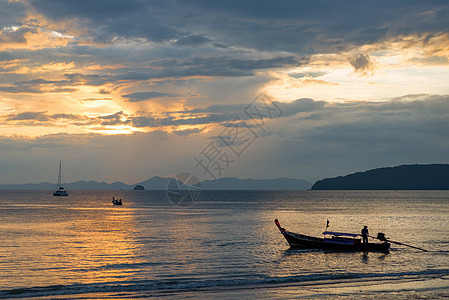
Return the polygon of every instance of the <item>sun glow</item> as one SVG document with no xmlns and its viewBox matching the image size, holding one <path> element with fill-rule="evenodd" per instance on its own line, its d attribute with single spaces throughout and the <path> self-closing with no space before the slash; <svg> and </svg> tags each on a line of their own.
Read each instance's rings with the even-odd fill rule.
<svg viewBox="0 0 449 300">
<path fill-rule="evenodd" d="M 107 135 L 132 134 L 136 132 L 145 132 L 145 130 L 137 128 L 136 128 L 130 126 L 118 125 L 116 126 L 104 126 L 100 127 L 96 126 L 88 129 L 89 132 L 103 134 Z"/>
<path fill-rule="evenodd" d="M 308 66 L 275 72 L 271 74 L 273 79 L 264 87 L 265 91 L 276 98 L 289 101 L 301 98 L 311 98 L 329 101 L 354 100 L 380 101 L 408 94 L 449 94 L 447 83 L 449 79 L 449 57 L 447 49 L 449 44 L 447 35 L 430 39 L 427 45 L 423 40 L 407 38 L 388 44 L 384 43 L 362 47 L 357 51 L 345 53 L 326 55 L 312 55 Z"/>
</svg>

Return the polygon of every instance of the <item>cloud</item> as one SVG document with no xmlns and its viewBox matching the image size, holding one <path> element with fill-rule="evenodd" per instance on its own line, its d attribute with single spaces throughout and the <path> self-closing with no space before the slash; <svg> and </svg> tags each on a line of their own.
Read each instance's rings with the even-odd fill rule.
<svg viewBox="0 0 449 300">
<path fill-rule="evenodd" d="M 175 134 L 179 136 L 188 136 L 193 134 L 197 134 L 202 132 L 202 130 L 197 128 L 195 128 L 193 129 L 177 130 L 173 132 Z"/>
<path fill-rule="evenodd" d="M 447 157 L 447 97 L 418 95 L 389 100 L 406 92 L 446 94 L 446 68 L 449 56 L 448 27 L 448 4 L 441 1 L 355 1 L 342 3 L 328 0 L 304 1 L 217 1 L 193 0 L 142 1 L 138 0 L 60 1 L 35 0 L 26 2 L 4 1 L 0 4 L 0 114 L 2 134 L 28 134 L 38 125 L 40 138 L 15 137 L 26 157 L 15 156 L 14 160 L 2 160 L 11 165 L 39 161 L 49 162 L 59 155 L 88 162 L 92 176 L 101 176 L 102 169 L 121 171 L 129 167 L 140 174 L 177 171 L 181 165 L 189 168 L 192 157 L 226 124 L 238 117 L 249 124 L 252 120 L 244 112 L 245 106 L 262 90 L 274 81 L 287 96 L 276 102 L 284 114 L 269 121 L 266 130 L 232 172 L 237 176 L 260 174 L 312 178 L 343 170 L 351 171 L 393 163 L 422 162 L 429 156 L 442 161 Z M 87 133 L 101 128 L 122 133 L 127 129 L 147 132 L 125 136 L 77 135 L 68 132 Z M 13 154 L 14 138 L 4 138 L 6 156 Z M 351 76 L 351 66 L 355 75 L 374 75 L 369 81 L 378 84 L 373 89 L 364 79 Z M 159 167 L 155 168 L 148 161 L 148 151 L 157 156 Z M 151 101 L 157 98 L 171 103 L 162 109 Z M 351 101 L 347 99 L 375 99 L 384 103 Z M 130 153 L 122 163 L 116 157 L 124 152 Z M 31 149 L 47 149 L 48 155 Z M 96 158 L 103 162 L 95 170 Z M 331 103 L 332 99 L 345 99 L 338 103 Z M 104 148 L 111 152 L 103 156 Z"/>
<path fill-rule="evenodd" d="M 16 1 L 7 1 L 3 1 L 0 5 L 0 29 L 7 28 L 13 26 L 19 26 L 18 22 L 26 17 L 27 13 L 27 7 L 22 2 Z"/>
<path fill-rule="evenodd" d="M 251 57 L 247 58 L 217 57 L 209 55 L 205 57 L 191 57 L 183 59 L 173 58 L 168 58 L 152 61 L 152 68 L 136 67 L 117 68 L 110 70 L 100 70 L 96 73 L 90 72 L 86 74 L 76 71 L 80 69 L 75 65 L 73 56 L 65 61 L 46 62 L 39 67 L 33 67 L 41 77 L 33 77 L 32 71 L 22 74 L 15 74 L 16 82 L 0 85 L 0 91 L 8 93 L 46 93 L 75 92 L 79 86 L 85 85 L 90 86 L 103 86 L 109 84 L 119 84 L 123 82 L 136 83 L 149 81 L 165 80 L 200 77 L 231 77 L 254 76 L 257 70 L 282 68 L 290 66 L 298 66 L 306 63 L 308 59 L 291 56 L 285 56 L 266 58 Z M 176 94 L 162 91 L 152 91 L 146 92 L 140 91 L 122 96 L 128 98 L 130 102 L 140 101 L 157 97 L 172 97 Z M 60 72 L 69 71 L 74 72 L 59 73 L 57 77 L 64 77 L 56 81 L 52 72 L 57 72 L 56 68 L 61 68 Z M 5 61 L 13 58 L 12 53 L 2 52 Z M 16 57 L 21 58 L 23 54 L 19 53 Z M 51 79 L 46 79 L 46 71 Z M 33 60 L 26 63 L 35 64 Z M 50 55 L 49 60 L 52 53 L 41 55 Z M 22 66 L 27 65 L 22 62 Z"/>
<path fill-rule="evenodd" d="M 268 121 L 264 135 L 256 126 L 258 137 L 253 146 L 249 147 L 229 170 L 227 176 L 272 178 L 281 176 L 303 178 L 313 181 L 325 177 L 334 176 L 377 167 L 413 163 L 448 162 L 449 140 L 449 96 L 411 95 L 382 102 L 359 102 L 333 103 L 302 98 L 289 103 L 278 103 L 283 111 L 282 116 Z M 47 135 L 32 139 L 0 137 L 1 164 L 6 158 L 17 165 L 23 164 L 23 152 L 32 149 L 47 149 L 47 151 L 32 151 L 26 160 L 51 162 L 55 156 L 70 161 L 71 168 L 79 169 L 75 165 L 83 165 L 78 171 L 73 170 L 70 178 L 96 180 L 115 172 L 140 174 L 142 180 L 157 174 L 177 173 L 181 170 L 201 175 L 201 171 L 194 166 L 193 159 L 224 127 L 218 126 L 210 132 L 204 132 L 200 127 L 186 128 L 179 127 L 170 133 L 159 130 L 149 133 L 136 133 L 128 135 L 106 136 L 95 134 L 74 135 L 70 134 Z M 144 126 L 157 126 L 162 121 L 169 125 L 185 126 L 194 122 L 187 120 L 178 121 L 170 116 L 157 118 L 130 116 L 122 112 L 92 118 L 92 123 L 127 124 L 141 122 L 149 122 Z M 214 113 L 211 118 L 229 119 L 228 111 L 238 113 L 240 106 L 224 105 L 205 108 L 202 112 Z M 33 114 L 16 116 L 23 119 L 54 118 L 58 116 L 37 112 Z M 27 176 L 41 182 L 42 170 L 36 170 L 36 176 L 31 169 Z M 106 170 L 101 168 L 94 170 L 90 166 L 107 165 Z M 60 117 L 69 119 L 76 117 L 69 115 Z M 204 125 L 211 120 L 200 119 Z M 115 159 L 119 153 L 124 161 Z M 157 162 L 148 157 L 158 157 Z M 229 151 L 225 146 L 221 150 Z"/>
<path fill-rule="evenodd" d="M 148 91 L 146 92 L 137 92 L 129 94 L 123 95 L 124 98 L 127 98 L 129 102 L 138 102 L 148 100 L 155 98 L 168 97 L 173 97 L 174 95 L 167 93 L 152 91 Z"/>
<path fill-rule="evenodd" d="M 31 126 L 66 126 L 70 125 L 83 127 L 93 125 L 114 125 L 125 124 L 125 121 L 121 121 L 121 118 L 127 119 L 127 115 L 120 111 L 109 115 L 102 115 L 91 117 L 80 114 L 74 114 L 60 113 L 50 114 L 47 112 L 38 112 L 28 111 L 25 112 L 10 114 L 3 116 L 4 124 L 12 125 Z"/>
<path fill-rule="evenodd" d="M 294 165 L 298 177 L 313 180 L 328 176 L 336 176 L 376 167 L 415 163 L 448 162 L 447 152 L 449 148 L 449 133 L 446 129 L 449 125 L 449 96 L 414 95 L 404 99 L 393 99 L 384 103 L 374 102 L 333 103 L 302 100 L 282 106 L 284 112 L 283 118 L 272 121 L 268 126 L 270 134 L 258 142 L 260 148 L 273 145 L 268 148 L 265 159 L 280 168 L 289 169 L 288 165 Z M 297 109 L 301 105 L 311 106 L 307 109 Z M 268 173 L 270 168 L 263 168 Z M 306 169 L 309 177 L 305 177 Z M 276 154 L 269 155 L 270 151 Z M 259 153 L 259 157 L 265 157 Z"/>
<path fill-rule="evenodd" d="M 73 81 L 61 80 L 48 80 L 40 78 L 23 81 L 19 81 L 12 84 L 4 85 L 0 85 L 0 92 L 13 93 L 32 93 L 34 94 L 45 93 L 73 92 L 77 89 L 69 87 L 64 87 L 67 85 L 73 85 L 77 84 Z"/>
<path fill-rule="evenodd" d="M 290 67 L 297 67 L 308 62 L 307 58 L 291 56 L 280 56 L 269 58 L 238 58 L 222 56 L 196 57 L 191 57 L 184 59 L 163 59 L 152 63 L 155 66 L 164 67 L 165 71 L 163 73 L 166 77 L 177 76 L 250 76 L 254 75 L 254 71 L 268 69 L 272 69 Z"/>
<path fill-rule="evenodd" d="M 42 121 L 46 121 L 49 119 L 45 112 L 23 112 L 25 113 L 20 113 L 15 115 L 11 115 L 7 117 L 7 120 L 11 121 L 12 119 L 13 121 L 20 120 L 31 120 Z"/>
<path fill-rule="evenodd" d="M 126 115 L 121 111 L 110 115 L 103 116 L 99 116 L 98 119 L 102 120 L 101 125 L 115 125 L 124 123 L 121 121 L 122 117 L 126 117 Z"/>
<path fill-rule="evenodd" d="M 212 40 L 207 37 L 203 35 L 197 34 L 192 34 L 194 35 L 189 35 L 181 38 L 176 41 L 175 44 L 183 46 L 199 46 L 206 43 L 210 42 Z"/>
<path fill-rule="evenodd" d="M 27 9 L 29 13 L 46 18 L 48 28 L 66 35 L 78 36 L 81 40 L 110 44 L 142 40 L 150 42 L 162 43 L 174 41 L 176 45 L 199 46 L 208 43 L 212 37 L 216 45 L 266 51 L 284 51 L 301 56 L 316 53 L 326 53 L 349 50 L 364 44 L 372 44 L 382 42 L 394 36 L 415 35 L 432 32 L 447 32 L 448 21 L 446 17 L 448 10 L 447 4 L 442 2 L 400 1 L 392 2 L 384 0 L 373 3 L 369 1 L 361 1 L 342 4 L 326 0 L 319 0 L 312 3 L 297 2 L 286 0 L 276 2 L 262 1 L 255 5 L 251 2 L 243 3 L 236 1 L 219 1 L 212 3 L 203 0 L 185 1 L 165 1 L 148 2 L 135 0 L 125 1 L 115 0 L 111 1 L 101 0 L 94 3 L 85 0 L 79 1 L 60 1 L 56 4 L 49 0 L 33 0 L 26 6 L 12 2 L 5 5 L 7 10 L 13 12 L 16 18 L 7 18 L 3 27 L 15 25 L 12 20 L 23 20 Z M 57 30 L 65 22 L 77 25 L 64 27 L 65 31 Z"/>
<path fill-rule="evenodd" d="M 68 1 L 61 1 L 57 3 L 53 3 L 52 1 L 44 0 L 34 0 L 30 3 L 34 9 L 50 18 L 59 20 L 69 18 L 84 17 L 88 19 L 93 19 L 100 18 L 101 20 L 105 20 L 109 18 L 115 18 L 141 10 L 145 8 L 141 2 L 131 0 L 127 1 L 113 0 L 98 0 L 94 2 L 91 2 L 87 0 L 80 0 L 76 2 Z"/>
<path fill-rule="evenodd" d="M 30 28 L 20 27 L 18 28 L 7 28 L 1 31 L 0 32 L 0 44 L 26 44 L 27 40 L 25 36 L 26 33 L 30 32 Z M 35 33 L 35 30 L 31 30 L 31 32 L 34 31 Z"/>
<path fill-rule="evenodd" d="M 348 60 L 353 67 L 354 68 L 354 72 L 363 75 L 367 75 L 373 72 L 375 68 L 375 66 L 369 55 L 363 54 L 357 54 L 349 57 L 348 56 Z"/>
<path fill-rule="evenodd" d="M 306 77 L 313 78 L 320 77 L 327 74 L 326 73 L 326 72 L 321 71 L 317 71 L 315 72 L 298 72 L 287 74 L 291 77 L 296 78 L 302 78 Z"/>
<path fill-rule="evenodd" d="M 80 20 L 78 25 L 90 33 L 93 40 L 102 43 L 110 43 L 114 41 L 144 38 L 150 41 L 163 42 L 174 38 L 179 35 L 178 31 L 162 21 L 167 14 L 162 11 L 168 8 L 166 3 L 150 3 L 134 0 L 127 1 L 115 0 L 110 1 L 102 0 L 93 2 L 82 0 L 74 2 L 68 1 L 61 1 L 56 4 L 51 1 L 45 0 L 37 0 L 30 3 L 34 11 L 57 23 L 66 20 Z"/>
<path fill-rule="evenodd" d="M 15 57 L 12 53 L 3 51 L 1 52 L 0 53 L 0 62 L 11 61 L 15 59 Z"/>
</svg>

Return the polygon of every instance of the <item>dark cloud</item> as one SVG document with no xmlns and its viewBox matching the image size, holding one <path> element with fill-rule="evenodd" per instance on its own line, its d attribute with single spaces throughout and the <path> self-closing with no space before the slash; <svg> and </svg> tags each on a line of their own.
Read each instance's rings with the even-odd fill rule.
<svg viewBox="0 0 449 300">
<path fill-rule="evenodd" d="M 149 2 L 134 0 L 127 1 L 117 0 L 109 0 L 91 1 L 87 0 L 73 1 L 59 1 L 56 3 L 50 0 L 34 0 L 30 3 L 35 10 L 49 18 L 57 21 L 75 19 L 80 19 L 79 25 L 88 28 L 93 35 L 93 39 L 102 42 L 110 42 L 117 38 L 121 38 L 125 40 L 139 38 L 143 38 L 153 41 L 160 42 L 172 39 L 180 35 L 176 29 L 174 29 L 163 21 L 170 10 L 169 4 L 162 1 L 155 1 Z"/>
<path fill-rule="evenodd" d="M 295 115 L 299 113 L 303 113 L 305 112 L 309 113 L 311 112 L 322 111 L 326 104 L 326 102 L 322 101 L 316 101 L 312 99 L 299 99 L 288 103 L 280 102 L 275 102 L 280 108 L 284 114 L 281 114 L 285 117 Z"/>
<path fill-rule="evenodd" d="M 154 117 L 148 116 L 137 116 L 129 118 L 130 124 L 135 127 L 140 128 L 146 127 L 153 128 L 159 127 L 161 126 L 160 121 L 159 119 Z"/>
<path fill-rule="evenodd" d="M 77 120 L 84 119 L 84 118 L 77 115 L 72 114 L 58 113 L 60 114 L 55 114 L 48 116 L 52 119 L 56 119 L 71 120 Z"/>
<path fill-rule="evenodd" d="M 301 58 L 293 56 L 284 56 L 269 58 L 247 58 L 217 57 L 208 55 L 208 57 L 191 57 L 183 59 L 176 58 L 168 58 L 159 60 L 152 62 L 153 68 L 133 68 L 129 67 L 112 70 L 108 70 L 103 74 L 99 70 L 97 74 L 67 73 L 63 75 L 65 79 L 57 80 L 50 80 L 43 78 L 27 78 L 31 75 L 22 75 L 18 74 L 14 76 L 18 81 L 5 85 L 0 85 L 0 91 L 8 93 L 40 93 L 75 92 L 80 85 L 101 86 L 108 83 L 133 82 L 200 76 L 240 77 L 245 76 L 253 76 L 257 70 L 282 68 L 292 66 L 299 66 L 307 62 L 307 58 Z M 176 95 L 162 91 L 150 91 L 148 92 L 137 92 L 124 95 L 131 102 L 141 101 L 158 97 L 172 97 Z M 4 53 L 3 56 L 7 59 L 12 58 L 11 54 Z M 100 93 L 109 93 L 103 89 Z"/>
<path fill-rule="evenodd" d="M 194 128 L 196 129 L 179 130 L 174 131 L 173 133 L 179 136 L 187 136 L 193 134 L 197 134 L 202 132 L 202 130 L 200 129 Z"/>
<path fill-rule="evenodd" d="M 126 115 L 122 111 L 109 115 L 96 117 L 100 120 L 102 120 L 101 125 L 104 125 L 109 126 L 123 124 L 122 117 L 126 118 Z"/>
<path fill-rule="evenodd" d="M 84 0 L 79 0 L 75 1 L 65 0 L 54 2 L 50 0 L 32 0 L 30 3 L 36 11 L 45 15 L 50 18 L 57 20 L 76 18 L 80 18 L 94 19 L 98 18 L 102 20 L 116 18 L 126 15 L 131 15 L 135 12 L 139 11 L 146 10 L 144 5 L 141 1 L 129 0 L 125 1 L 119 0 L 98 0 L 94 1 Z"/>
<path fill-rule="evenodd" d="M 151 17 L 153 14 L 150 12 L 142 15 L 140 11 L 136 16 L 131 17 L 132 21 L 128 18 L 122 18 L 111 20 L 106 20 L 107 26 L 102 26 L 95 37 L 97 41 L 109 43 L 118 37 L 124 41 L 136 39 L 145 39 L 154 42 L 161 42 L 168 41 L 184 36 L 177 31 L 177 30 L 165 25 L 163 21 L 160 21 Z M 99 20 L 95 19 L 95 24 Z"/>
<path fill-rule="evenodd" d="M 18 1 L 0 1 L 0 31 L 5 28 L 13 26 L 19 26 L 18 22 L 24 18 L 25 18 L 27 14 L 27 10 L 26 6 L 22 3 Z"/>
<path fill-rule="evenodd" d="M 59 122 L 63 121 L 68 125 L 69 123 L 76 126 L 95 125 L 95 124 L 110 123 L 114 125 L 120 122 L 117 122 L 118 119 L 121 123 L 120 117 L 125 115 L 121 112 L 110 115 L 94 117 L 88 117 L 84 115 L 71 114 L 63 113 L 49 114 L 46 112 L 33 112 L 29 111 L 15 114 L 10 114 L 4 117 L 5 122 L 11 122 L 15 125 L 18 121 L 22 126 L 43 126 L 55 124 L 55 122 Z M 25 123 L 21 121 L 29 121 Z"/>
<path fill-rule="evenodd" d="M 238 58 L 209 55 L 203 57 L 189 57 L 184 59 L 176 58 L 165 58 L 151 62 L 152 68 L 127 68 L 110 71 L 106 74 L 89 74 L 73 73 L 63 75 L 68 79 L 67 83 L 71 85 L 78 85 L 83 84 L 87 85 L 98 86 L 113 82 L 128 81 L 145 81 L 159 79 L 166 79 L 183 77 L 204 76 L 236 77 L 249 76 L 253 76 L 257 70 L 272 69 L 288 67 L 296 67 L 309 62 L 306 58 L 291 56 L 282 56 L 270 58 Z M 139 101 L 145 99 L 146 92 L 141 92 L 137 93 L 124 95 L 124 97 Z M 147 99 L 157 96 L 164 96 L 163 94 L 151 94 L 155 92 L 149 92 Z M 29 83 L 38 83 L 36 80 Z M 166 92 L 165 96 L 171 96 Z"/>
<path fill-rule="evenodd" d="M 2 43 L 9 44 L 25 44 L 27 43 L 27 39 L 25 38 L 25 34 L 29 32 L 35 33 L 38 31 L 34 28 L 24 27 L 20 27 L 20 28 L 13 30 L 14 29 L 0 31 L 0 46 Z"/>
<path fill-rule="evenodd" d="M 152 91 L 149 91 L 145 92 L 137 92 L 129 94 L 123 95 L 123 97 L 128 99 L 129 102 L 136 102 L 148 100 L 156 98 L 166 97 L 170 97 L 174 96 L 174 95 L 167 93 Z"/>
<path fill-rule="evenodd" d="M 3 51 L 1 52 L 0 53 L 0 61 L 10 61 L 16 59 L 16 58 L 12 53 Z"/>
<path fill-rule="evenodd" d="M 291 117 L 286 119 L 291 121 L 282 123 L 285 129 L 281 130 L 284 141 L 283 147 L 294 147 L 299 158 L 321 168 L 326 169 L 335 174 L 343 169 L 350 172 L 372 167 L 387 166 L 393 164 L 436 161 L 447 161 L 447 155 L 443 153 L 449 149 L 449 96 L 421 96 L 413 97 L 420 100 L 393 100 L 385 102 L 357 102 L 341 104 L 335 103 L 327 103 L 320 108 L 310 111 L 316 118 L 309 118 L 309 113 L 299 114 L 294 115 L 294 122 Z M 345 162 L 348 166 L 342 166 L 339 162 Z M 325 167 L 324 163 L 330 164 Z"/>
<path fill-rule="evenodd" d="M 430 32 L 446 32 L 448 27 L 448 5 L 441 1 L 408 1 L 402 0 L 393 2 L 385 0 L 377 1 L 352 1 L 343 3 L 327 0 L 321 0 L 310 2 L 285 0 L 281 1 L 260 1 L 256 3 L 249 1 L 207 1 L 203 0 L 181 1 L 108 1 L 65 1 L 35 0 L 30 2 L 34 9 L 51 19 L 58 21 L 65 19 L 81 19 L 80 26 L 85 25 L 96 40 L 104 40 L 110 42 L 117 38 L 128 39 L 141 38 L 158 42 L 177 40 L 177 44 L 195 46 L 209 42 L 211 36 L 217 45 L 230 45 L 265 50 L 280 50 L 303 55 L 319 51 L 327 52 L 331 49 L 343 49 L 352 45 L 378 42 L 395 35 L 416 34 Z"/>
<path fill-rule="evenodd" d="M 240 58 L 213 56 L 208 57 L 191 57 L 184 59 L 163 59 L 159 61 L 153 62 L 153 66 L 160 66 L 165 68 L 164 72 L 167 77 L 174 76 L 192 76 L 196 75 L 211 76 L 249 76 L 254 74 L 253 72 L 257 70 L 281 68 L 288 67 L 298 67 L 308 62 L 307 58 L 292 56 L 282 56 L 270 58 Z"/>
<path fill-rule="evenodd" d="M 243 112 L 244 108 L 245 108 L 246 104 L 218 104 L 214 105 L 211 105 L 207 107 L 203 108 L 199 108 L 193 109 L 189 111 L 184 111 L 184 113 L 199 114 L 209 113 L 230 114 L 235 114 L 239 112 Z"/>
<path fill-rule="evenodd" d="M 374 64 L 370 58 L 369 55 L 363 54 L 358 54 L 348 58 L 348 60 L 353 67 L 355 71 L 356 72 L 362 74 L 366 74 L 370 72 L 374 69 Z"/>
<path fill-rule="evenodd" d="M 15 121 L 20 120 L 30 120 L 45 121 L 49 120 L 49 119 L 45 112 L 23 112 L 25 113 L 14 114 L 16 115 L 11 115 L 7 117 L 7 120 L 11 121 L 11 120 Z"/>
<path fill-rule="evenodd" d="M 0 85 L 0 91 L 8 93 L 31 93 L 36 94 L 49 93 L 72 92 L 77 91 L 72 86 L 81 84 L 75 81 L 70 80 L 48 80 L 40 78 L 30 79 L 32 80 L 20 81 L 6 85 Z"/>
<path fill-rule="evenodd" d="M 306 72 L 304 73 L 293 73 L 287 74 L 291 77 L 296 78 L 310 77 L 314 78 L 324 76 L 322 75 L 326 75 L 326 72 Z"/>
<path fill-rule="evenodd" d="M 448 27 L 448 17 L 447 4 L 437 1 L 426 2 L 418 1 L 397 1 L 393 3 L 385 0 L 373 2 L 369 1 L 352 1 L 343 3 L 326 0 L 322 0 L 310 2 L 298 1 L 260 1 L 256 3 L 249 1 L 209 1 L 199 0 L 186 3 L 180 3 L 179 7 L 192 12 L 195 17 L 189 19 L 190 23 L 207 24 L 208 36 L 213 33 L 214 39 L 228 45 L 242 46 L 259 49 L 272 50 L 280 49 L 294 53 L 306 54 L 320 51 L 325 52 L 344 49 L 356 45 L 378 42 L 395 35 L 403 35 L 430 32 L 446 32 Z"/>
<path fill-rule="evenodd" d="M 111 98 L 82 98 L 84 99 L 80 99 L 80 101 L 87 101 L 85 102 L 92 101 L 113 101 L 113 99 Z M 100 90 L 100 94 L 103 94 L 105 93 L 102 93 Z"/>
<path fill-rule="evenodd" d="M 209 38 L 199 34 L 192 34 L 194 35 L 189 35 L 181 38 L 176 41 L 175 44 L 183 46 L 199 46 L 203 44 L 207 43 L 211 41 Z"/>
<path fill-rule="evenodd" d="M 16 94 L 25 93 L 35 94 L 54 93 L 70 93 L 78 91 L 76 90 L 78 89 L 68 88 L 54 88 L 47 90 L 43 90 L 37 87 L 27 86 L 13 87 L 15 86 L 0 86 L 0 90 L 1 92 L 10 93 L 18 93 Z"/>
</svg>

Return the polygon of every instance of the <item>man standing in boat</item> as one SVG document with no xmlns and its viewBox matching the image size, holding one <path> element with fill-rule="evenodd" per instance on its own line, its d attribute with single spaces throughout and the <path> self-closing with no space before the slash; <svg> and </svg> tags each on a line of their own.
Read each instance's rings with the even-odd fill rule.
<svg viewBox="0 0 449 300">
<path fill-rule="evenodd" d="M 368 243 L 368 237 L 369 233 L 368 231 L 368 227 L 365 225 L 363 229 L 361 230 L 361 234 L 363 239 L 363 243 Z"/>
</svg>

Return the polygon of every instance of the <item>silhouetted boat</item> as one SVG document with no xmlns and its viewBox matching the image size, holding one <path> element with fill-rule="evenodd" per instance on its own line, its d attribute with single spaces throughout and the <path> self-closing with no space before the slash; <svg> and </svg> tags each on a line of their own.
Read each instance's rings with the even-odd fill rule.
<svg viewBox="0 0 449 300">
<path fill-rule="evenodd" d="M 276 218 L 275 223 L 291 247 L 297 249 L 316 249 L 333 251 L 356 252 L 381 251 L 388 251 L 390 244 L 383 238 L 383 234 L 378 235 L 383 242 L 381 243 L 362 243 L 359 234 L 332 232 L 327 231 L 323 232 L 325 238 L 314 237 L 290 232 L 281 227 L 279 222 Z"/>
<path fill-rule="evenodd" d="M 62 171 L 62 164 L 60 160 L 59 171 L 57 187 L 56 191 L 53 194 L 53 196 L 67 196 L 69 195 L 67 191 L 62 186 L 62 174 L 61 169 Z"/>
<path fill-rule="evenodd" d="M 115 205 L 122 205 L 122 200 L 121 199 L 117 200 L 116 200 L 114 196 L 113 197 L 112 203 Z"/>
</svg>

